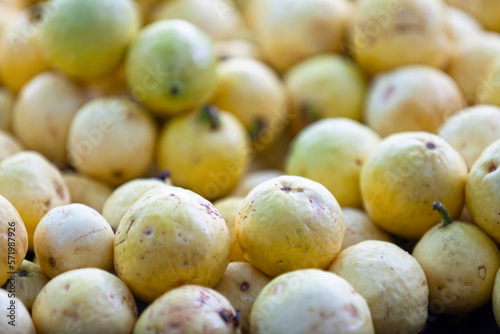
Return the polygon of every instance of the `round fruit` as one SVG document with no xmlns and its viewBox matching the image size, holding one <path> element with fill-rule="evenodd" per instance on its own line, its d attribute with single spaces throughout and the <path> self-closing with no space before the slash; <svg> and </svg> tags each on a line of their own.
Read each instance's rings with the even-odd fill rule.
<svg viewBox="0 0 500 334">
<path fill-rule="evenodd" d="M 308 333 L 313 334 L 340 333 L 346 334 L 353 333 L 361 333 L 365 334 L 374 333 L 371 314 L 366 301 L 346 280 L 334 274 L 314 269 L 296 271 L 279 276 L 266 285 L 257 298 L 252 308 L 251 317 L 251 332 L 257 334 L 285 333 L 290 334 Z"/>
<path fill-rule="evenodd" d="M 500 24 L 498 21 L 498 17 L 494 14 L 500 12 L 500 1 L 496 0 L 479 1 L 455 0 L 445 0 L 451 6 L 457 7 L 462 9 L 477 19 L 486 29 L 494 31 L 500 32 Z"/>
<path fill-rule="evenodd" d="M 382 137 L 398 132 L 409 131 L 424 131 L 436 133 L 441 125 L 446 121 L 447 117 L 462 108 L 464 104 L 464 99 L 457 85 L 446 73 L 430 67 L 419 65 L 413 65 L 398 68 L 392 71 L 379 74 L 374 80 L 370 87 L 364 112 L 364 118 L 367 124 Z"/>
<path fill-rule="evenodd" d="M 16 297 L 12 298 L 9 292 L 2 289 L 0 289 L 0 309 L 1 307 L 0 316 L 2 317 L 2 321 L 0 321 L 0 333 L 19 334 L 36 334 L 35 328 L 29 312 L 20 300 Z M 9 290 L 8 286 L 7 290 Z"/>
<path fill-rule="evenodd" d="M 140 34 L 131 45 L 128 52 L 125 65 L 128 84 L 134 97 L 143 103 L 150 109 L 164 115 L 170 115 L 196 106 L 205 100 L 216 86 L 216 54 L 212 41 L 204 32 L 192 24 L 182 20 L 162 20 L 151 24 L 141 30 Z"/>
<path fill-rule="evenodd" d="M 292 175 L 297 175 L 309 178 L 322 184 L 333 194 L 341 206 L 361 207 L 362 203 L 359 185 L 359 176 L 363 165 L 371 153 L 379 145 L 380 137 L 368 127 L 356 121 L 345 118 L 329 118 L 315 122 L 300 132 L 291 144 L 286 162 L 285 173 Z"/>
<path fill-rule="evenodd" d="M 126 285 L 115 276 L 105 271 L 94 268 L 86 268 L 69 271 L 54 278 L 44 287 L 35 300 L 32 311 L 32 317 L 38 334 L 59 333 L 96 333 L 127 334 L 131 333 L 137 317 L 137 308 L 133 297 Z"/>
<path fill-rule="evenodd" d="M 33 251 L 33 236 L 37 225 L 42 217 L 50 210 L 58 206 L 69 204 L 70 200 L 68 191 L 65 185 L 60 171 L 42 155 L 38 153 L 30 151 L 24 151 L 15 154 L 5 159 L 0 162 L 0 194 L 6 198 L 17 210 L 26 228 L 28 235 L 28 248 Z"/>
<path fill-rule="evenodd" d="M 270 179 L 283 175 L 283 171 L 272 169 L 261 169 L 250 172 L 243 176 L 233 191 L 231 195 L 238 197 L 243 197 L 247 196 L 250 191 L 255 187 L 261 183 Z"/>
<path fill-rule="evenodd" d="M 210 287 L 215 286 L 222 276 L 229 262 L 230 252 L 230 236 L 225 222 L 212 204 L 195 193 L 181 188 L 169 186 L 151 190 L 146 193 L 133 204 L 124 215 L 116 233 L 114 248 L 114 259 L 116 272 L 138 298 L 150 302 L 170 289 L 187 284 L 195 284 Z"/>
<path fill-rule="evenodd" d="M 366 211 L 374 223 L 385 230 L 404 238 L 416 239 L 420 237 L 440 220 L 438 214 L 432 210 L 431 204 L 437 199 L 447 206 L 452 217 L 457 218 L 461 214 L 464 203 L 465 184 L 467 177 L 467 166 L 460 154 L 443 139 L 436 135 L 424 132 L 404 132 L 386 137 L 369 157 L 362 169 L 360 185 L 363 202 Z"/>
<path fill-rule="evenodd" d="M 302 177 L 285 175 L 263 182 L 252 190 L 245 199 L 235 222 L 236 235 L 246 259 L 257 268 L 269 276 L 273 277 L 286 272 L 299 269 L 314 268 L 324 269 L 328 266 L 340 250 L 345 230 L 344 218 L 340 207 L 334 196 L 322 185 L 314 181 Z"/>
<path fill-rule="evenodd" d="M 394 244 L 383 241 L 368 240 L 354 245 L 341 252 L 329 268 L 330 271 L 337 274 L 351 284 L 358 293 L 365 298 L 370 309 L 376 333 L 418 333 L 426 324 L 428 313 L 428 301 L 429 291 L 425 274 L 418 262 L 409 254 Z"/>
<path fill-rule="evenodd" d="M 76 173 L 69 172 L 63 174 L 63 179 L 70 193 L 71 203 L 78 203 L 86 205 L 100 213 L 106 200 L 111 194 L 113 190 L 112 188 L 105 184 L 97 181 L 87 176 Z"/>
<path fill-rule="evenodd" d="M 458 43 L 465 43 L 468 39 L 477 37 L 484 32 L 481 24 L 474 17 L 470 15 L 466 12 L 456 7 L 449 6 L 446 8 L 448 24 L 454 39 Z"/>
<path fill-rule="evenodd" d="M 194 285 L 187 285 L 170 291 L 164 294 L 149 305 L 139 318 L 134 328 L 134 334 L 173 334 L 182 333 L 197 334 L 212 333 L 223 334 L 240 333 L 239 328 L 239 321 L 237 313 L 226 298 L 217 292 L 211 289 Z"/>
<path fill-rule="evenodd" d="M 498 205 L 500 198 L 500 171 L 497 169 L 500 164 L 500 140 L 497 140 L 488 146 L 482 153 L 471 168 L 466 187 L 466 205 L 475 223 L 491 237 L 495 242 L 500 243 L 500 231 L 498 227 L 500 209 Z"/>
<path fill-rule="evenodd" d="M 488 146 L 493 142 L 500 139 L 500 107 L 484 105 L 477 105 L 463 109 L 457 114 L 449 118 L 442 126 L 439 131 L 439 136 L 443 138 L 461 154 L 467 164 L 469 171 L 474 163 L 484 150 Z"/>
<path fill-rule="evenodd" d="M 419 241 L 413 251 L 413 255 L 422 267 L 427 278 L 429 289 L 430 308 L 437 314 L 467 314 L 486 304 L 491 298 L 496 274 L 500 266 L 500 252 L 494 242 L 477 226 L 469 223 L 458 221 L 453 221 L 444 207 L 440 202 L 434 202 L 434 208 L 441 214 L 443 222 L 430 229 Z"/>
<path fill-rule="evenodd" d="M 233 307 L 238 310 L 241 318 L 241 324 L 242 334 L 246 334 L 250 333 L 250 320 L 251 310 L 254 303 L 261 291 L 272 279 L 262 273 L 250 264 L 245 262 L 231 262 L 228 266 L 226 271 L 221 279 L 214 289 L 219 292 L 228 299 Z"/>
<path fill-rule="evenodd" d="M 400 1 L 386 0 L 375 1 L 369 0 L 359 0 L 357 5 L 350 33 L 350 48 L 359 64 L 369 72 L 374 73 L 409 64 L 421 64 L 436 67 L 444 67 L 447 63 L 453 50 L 452 37 L 448 27 L 445 7 L 441 1 L 429 0 L 404 0 Z"/>
<path fill-rule="evenodd" d="M 25 85 L 18 96 L 14 106 L 12 118 L 13 131 L 28 149 L 40 152 L 50 160 L 63 165 L 67 164 L 67 138 L 71 122 L 76 112 L 86 101 L 84 91 L 64 76 L 56 72 L 45 72 L 36 76 Z"/>
<path fill-rule="evenodd" d="M 118 185 L 141 175 L 146 172 L 153 160 L 157 129 L 153 119 L 147 112 L 124 98 L 110 97 L 92 100 L 79 109 L 71 123 L 68 138 L 68 145 L 69 159 L 72 165 L 80 172 L 113 185 Z"/>
<path fill-rule="evenodd" d="M 247 262 L 243 255 L 241 248 L 235 234 L 235 221 L 241 207 L 243 203 L 244 197 L 227 197 L 217 201 L 213 203 L 215 207 L 225 221 L 227 225 L 229 231 L 231 244 L 230 249 L 231 249 L 230 262 L 239 261 Z"/>
<path fill-rule="evenodd" d="M 117 68 L 122 59 L 126 49 L 134 37 L 139 27 L 139 15 L 133 1 L 129 0 L 53 0 L 49 2 L 40 27 L 40 44 L 45 56 L 52 65 L 64 71 L 72 77 L 85 78 L 97 77 L 111 72 Z"/>
<path fill-rule="evenodd" d="M 160 135 L 158 146 L 158 157 L 157 161 L 159 169 L 170 171 L 173 184 L 192 190 L 206 198 L 212 200 L 226 196 L 233 190 L 241 176 L 246 171 L 249 160 L 249 143 L 245 129 L 239 120 L 231 113 L 220 110 L 210 105 L 205 105 L 185 115 L 179 116 L 166 123 Z"/>
<path fill-rule="evenodd" d="M 111 228 L 104 218 L 96 210 L 81 204 L 69 204 L 52 209 L 41 219 L 35 231 L 34 238 L 34 250 L 43 271 L 48 277 L 52 278 L 60 274 L 73 269 L 92 267 L 110 271 L 113 267 L 113 248 L 114 234 Z"/>
<path fill-rule="evenodd" d="M 14 273 L 12 282 L 14 282 L 15 290 L 15 295 L 24 305 L 29 310 L 31 310 L 34 301 L 36 297 L 41 290 L 47 283 L 49 279 L 43 272 L 40 266 L 29 261 L 23 260 L 18 270 Z"/>
<path fill-rule="evenodd" d="M 362 120 L 362 110 L 366 89 L 366 79 L 359 67 L 341 55 L 330 54 L 328 55 L 320 55 L 309 58 L 291 68 L 285 75 L 285 85 L 291 100 L 290 108 L 293 126 L 295 133 L 316 120 L 332 117 L 346 117 L 358 121 Z"/>
</svg>

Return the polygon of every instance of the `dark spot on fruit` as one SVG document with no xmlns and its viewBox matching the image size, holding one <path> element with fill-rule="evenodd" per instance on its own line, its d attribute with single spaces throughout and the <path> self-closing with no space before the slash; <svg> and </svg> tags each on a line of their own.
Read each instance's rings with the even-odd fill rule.
<svg viewBox="0 0 500 334">
<path fill-rule="evenodd" d="M 254 142 L 259 140 L 263 131 L 266 127 L 266 123 L 264 119 L 260 118 L 256 118 L 258 119 L 255 119 L 250 127 L 249 132 L 252 141 Z"/>
<path fill-rule="evenodd" d="M 178 87 L 174 85 L 174 87 L 173 85 L 170 89 L 170 94 L 173 96 L 177 96 L 180 92 L 180 91 L 179 87 Z"/>
<path fill-rule="evenodd" d="M 112 171 L 112 177 L 118 179 L 122 178 L 123 176 L 123 172 L 119 170 L 116 170 Z"/>
<path fill-rule="evenodd" d="M 236 314 L 232 314 L 234 313 L 230 310 L 226 310 L 224 309 L 219 311 L 219 314 L 224 321 L 231 324 L 235 327 L 240 327 L 241 317 L 238 310 L 237 312 L 236 310 Z"/>
<path fill-rule="evenodd" d="M 28 274 L 29 273 L 25 270 L 20 270 L 19 272 L 18 270 L 18 275 L 21 277 L 26 277 Z"/>
<path fill-rule="evenodd" d="M 48 208 L 51 204 L 51 200 L 49 199 L 44 202 L 44 206 Z"/>
<path fill-rule="evenodd" d="M 69 290 L 70 285 L 68 284 L 66 284 L 64 288 L 66 292 Z"/>
<path fill-rule="evenodd" d="M 351 316 L 351 317 L 356 318 L 358 317 L 358 310 L 352 305 L 350 305 L 349 308 L 349 312 Z"/>
<path fill-rule="evenodd" d="M 279 189 L 286 192 L 291 191 L 291 188 L 287 186 L 285 186 L 281 188 Z"/>
<path fill-rule="evenodd" d="M 431 142 L 427 142 L 426 145 L 427 148 L 431 150 L 434 150 L 436 148 L 435 144 Z"/>
<path fill-rule="evenodd" d="M 355 159 L 355 165 L 359 167 L 362 166 L 362 161 L 359 159 Z"/>
<path fill-rule="evenodd" d="M 60 199 L 64 199 L 64 193 L 61 186 L 59 184 L 55 183 L 53 183 L 53 186 L 57 195 Z"/>
<path fill-rule="evenodd" d="M 114 299 L 114 295 L 112 294 L 110 294 L 110 299 Z"/>
<path fill-rule="evenodd" d="M 152 234 L 153 233 L 153 229 L 150 227 L 146 227 L 143 232 L 146 236 L 148 236 Z"/>
<path fill-rule="evenodd" d="M 44 9 L 42 5 L 41 4 L 37 4 L 30 7 L 29 8 L 29 17 L 31 22 L 34 23 L 40 22 L 43 16 Z"/>
<path fill-rule="evenodd" d="M 297 187 L 296 192 L 300 192 L 299 193 L 304 191 L 304 189 L 302 188 L 298 188 Z"/>
<path fill-rule="evenodd" d="M 247 282 L 243 282 L 242 284 L 241 282 L 240 289 L 240 290 L 244 292 L 248 290 L 249 288 L 249 283 Z"/>
<path fill-rule="evenodd" d="M 48 260 L 50 266 L 53 267 L 56 265 L 56 262 L 54 258 L 50 257 Z"/>
<path fill-rule="evenodd" d="M 478 277 L 483 280 L 485 280 L 487 272 L 487 270 L 485 266 L 483 265 L 478 267 Z"/>
<path fill-rule="evenodd" d="M 155 178 L 164 181 L 170 178 L 171 174 L 169 170 L 166 170 L 161 172 L 155 176 L 153 177 Z M 173 195 L 172 193 L 171 197 Z"/>
<path fill-rule="evenodd" d="M 492 173 L 492 172 L 496 171 L 497 167 L 497 166 L 493 161 L 491 162 L 490 163 L 488 169 L 488 173 Z"/>
</svg>

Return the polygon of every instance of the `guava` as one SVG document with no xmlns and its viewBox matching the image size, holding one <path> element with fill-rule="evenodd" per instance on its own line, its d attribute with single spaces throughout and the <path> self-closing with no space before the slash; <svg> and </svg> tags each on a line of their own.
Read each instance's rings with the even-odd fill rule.
<svg viewBox="0 0 500 334">
<path fill-rule="evenodd" d="M 332 273 L 314 269 L 299 270 L 281 275 L 273 280 L 263 288 L 253 305 L 250 318 L 251 328 L 251 333 L 260 334 L 282 333 L 293 334 L 305 333 L 316 334 L 339 333 L 347 334 L 351 333 L 362 334 L 374 333 L 371 314 L 366 301 L 346 280 Z"/>
<path fill-rule="evenodd" d="M 247 134 L 242 124 L 237 117 L 227 111 L 221 110 L 211 105 L 204 105 L 186 114 L 181 115 L 167 122 L 161 131 L 157 146 L 157 163 L 160 170 L 169 170 L 171 174 L 172 184 L 192 190 L 210 200 L 221 198 L 229 194 L 233 190 L 241 176 L 245 173 L 250 159 L 249 154 L 250 146 Z"/>
<path fill-rule="evenodd" d="M 205 101 L 212 92 L 216 84 L 216 66 L 217 62 L 215 50 L 213 43 L 209 36 L 194 25 L 186 21 L 175 19 L 173 20 L 163 20 L 152 23 L 141 30 L 138 36 L 129 47 L 125 62 L 126 74 L 128 85 L 134 98 L 141 102 L 149 109 L 161 115 L 171 115 L 194 107 Z"/>
<path fill-rule="evenodd" d="M 134 328 L 134 334 L 181 334 L 185 333 L 196 334 L 202 334 L 207 333 L 220 334 L 241 333 L 239 327 L 239 318 L 238 314 L 227 299 L 215 290 L 197 285 L 187 285 L 172 290 L 164 294 L 158 298 L 146 308 L 139 318 Z"/>
<path fill-rule="evenodd" d="M 286 162 L 285 173 L 292 175 L 299 175 L 321 183 L 333 194 L 341 206 L 361 207 L 362 203 L 359 182 L 361 169 L 371 153 L 380 144 L 380 137 L 370 128 L 356 121 L 346 118 L 329 118 L 318 121 L 304 129 L 296 136 L 290 147 Z"/>
<path fill-rule="evenodd" d="M 270 179 L 283 175 L 283 171 L 272 169 L 262 169 L 249 172 L 242 177 L 237 185 L 231 194 L 232 196 L 239 197 L 243 197 L 247 196 L 250 191 L 255 187 L 261 183 Z"/>
<path fill-rule="evenodd" d="M 151 115 L 133 102 L 121 97 L 105 97 L 92 100 L 81 107 L 75 115 L 71 123 L 68 136 L 68 151 L 70 163 L 81 173 L 105 182 L 111 185 L 119 185 L 134 178 L 139 177 L 146 172 L 153 160 L 154 150 L 157 133 L 157 127 Z"/>
<path fill-rule="evenodd" d="M 220 214 L 225 221 L 227 225 L 230 236 L 230 243 L 231 241 L 230 250 L 230 262 L 239 261 L 247 262 L 245 258 L 235 234 L 235 221 L 241 207 L 243 203 L 244 197 L 227 197 L 216 201 L 213 204 L 214 206 Z"/>
<path fill-rule="evenodd" d="M 477 1 L 457 0 L 446 0 L 446 3 L 452 6 L 457 7 L 463 10 L 468 13 L 476 19 L 488 30 L 500 32 L 500 24 L 498 21 L 498 16 L 494 15 L 500 11 L 500 1 L 496 0 Z"/>
<path fill-rule="evenodd" d="M 368 158 L 362 169 L 360 182 L 362 198 L 365 210 L 376 225 L 389 232 L 401 237 L 411 239 L 418 239 L 428 230 L 440 221 L 439 214 L 432 210 L 432 203 L 437 200 L 446 205 L 452 218 L 458 218 L 462 211 L 464 203 L 465 186 L 468 172 L 466 163 L 457 151 L 443 139 L 433 134 L 425 132 L 401 132 L 389 136 L 384 139 Z"/>
<path fill-rule="evenodd" d="M 484 32 L 483 27 L 475 18 L 466 12 L 456 7 L 448 6 L 446 9 L 447 21 L 454 39 L 457 44 L 462 43 L 467 41 L 467 39 L 472 38 L 481 34 Z"/>
<path fill-rule="evenodd" d="M 15 292 L 16 297 L 21 301 L 28 310 L 31 310 L 34 301 L 37 295 L 50 279 L 43 273 L 43 272 L 39 265 L 33 263 L 27 260 L 23 260 L 18 270 L 14 273 L 12 282 L 14 282 Z"/>
<path fill-rule="evenodd" d="M 14 94 L 7 89 L 0 86 L 0 130 L 8 132 L 11 132 L 11 128 L 12 111 L 14 103 Z M 0 35 L 1 37 L 1 32 Z"/>
<path fill-rule="evenodd" d="M 86 205 L 100 213 L 102 212 L 103 206 L 108 197 L 109 197 L 114 190 L 108 185 L 93 179 L 87 176 L 72 172 L 67 172 L 63 174 L 63 179 L 69 191 L 71 199 L 71 203 L 78 203 Z"/>
<path fill-rule="evenodd" d="M 0 256 L 0 285 L 3 285 L 12 274 L 18 270 L 27 253 L 28 247 L 28 236 L 26 228 L 16 208 L 4 197 L 0 195 Z"/>
<path fill-rule="evenodd" d="M 416 259 L 393 243 L 375 240 L 369 240 L 361 242 L 342 251 L 332 264 L 328 270 L 344 278 L 362 296 L 366 299 L 372 316 L 374 328 L 377 333 L 418 333 L 426 324 L 428 313 L 428 305 L 429 289 L 424 271 Z"/>
<path fill-rule="evenodd" d="M 347 1 L 341 0 L 311 0 L 307 1 L 297 0 L 269 0 L 262 4 L 257 4 L 259 11 L 253 24 L 253 30 L 256 39 L 269 62 L 277 71 L 282 72 L 301 61 L 316 54 L 341 51 L 341 47 L 343 36 L 346 31 L 351 14 L 350 7 Z"/>
<path fill-rule="evenodd" d="M 94 268 L 72 270 L 57 276 L 48 282 L 35 299 L 32 310 L 32 317 L 38 334 L 59 333 L 96 333 L 127 334 L 131 333 L 137 318 L 137 308 L 134 298 L 127 286 L 115 276 L 103 270 Z"/>
<path fill-rule="evenodd" d="M 20 142 L 17 137 L 16 137 L 10 133 L 0 130 L 0 161 L 16 153 L 20 152 L 24 150 L 24 147 Z"/>
<path fill-rule="evenodd" d="M 376 77 L 370 86 L 364 111 L 364 119 L 369 126 L 380 135 L 384 137 L 394 133 L 406 131 L 423 131 L 435 133 L 448 117 L 464 107 L 464 99 L 458 86 L 446 73 L 431 67 L 418 65 L 400 67 L 394 70 L 380 74 Z"/>
<path fill-rule="evenodd" d="M 36 334 L 35 328 L 29 312 L 20 300 L 6 291 L 0 288 L 0 305 L 1 309 L 0 314 L 2 321 L 0 321 L 0 333 L 19 334 Z"/>
<path fill-rule="evenodd" d="M 467 164 L 469 171 L 474 163 L 488 145 L 500 138 L 500 108 L 495 106 L 487 105 L 477 105 L 463 109 L 458 113 L 446 120 L 439 130 L 438 135 L 444 139 L 460 153 Z"/>
<path fill-rule="evenodd" d="M 150 302 L 164 293 L 179 286 L 189 284 L 201 285 L 211 288 L 220 280 L 229 263 L 230 251 L 230 236 L 224 220 L 211 203 L 191 191 L 172 186 L 149 190 L 133 204 L 124 215 L 116 233 L 114 248 L 114 265 L 116 273 L 139 299 Z"/>
<path fill-rule="evenodd" d="M 23 143 L 28 149 L 38 151 L 50 160 L 62 165 L 67 165 L 67 140 L 69 128 L 72 120 L 79 108 L 87 101 L 84 90 L 75 84 L 62 74 L 54 71 L 41 73 L 30 80 L 21 90 L 16 100 L 13 111 L 12 120 L 13 132 Z"/>
<path fill-rule="evenodd" d="M 211 103 L 222 110 L 228 111 L 234 114 L 240 119 L 250 135 L 255 149 L 261 151 L 270 145 L 278 138 L 278 134 L 284 130 L 287 123 L 287 97 L 285 88 L 277 74 L 268 66 L 258 60 L 247 58 L 233 58 L 220 63 L 218 67 L 218 82 L 216 90 L 210 99 Z"/>
<path fill-rule="evenodd" d="M 60 170 L 39 153 L 31 151 L 22 151 L 6 158 L 0 162 L 0 194 L 6 198 L 17 210 L 26 228 L 28 235 L 28 246 L 29 250 L 33 250 L 33 237 L 35 229 L 40 220 L 48 211 L 58 206 L 69 204 L 70 200 L 69 193 L 63 179 Z"/>
<path fill-rule="evenodd" d="M 43 5 L 37 5 L 32 7 L 25 9 L 13 17 L 9 23 L 4 28 L 2 35 L 0 35 L 0 80 L 4 86 L 16 93 L 34 76 L 49 69 L 47 62 L 43 56 L 39 43 L 40 35 L 40 16 L 45 10 Z"/>
<path fill-rule="evenodd" d="M 475 223 L 492 238 L 495 242 L 500 243 L 500 232 L 498 228 L 498 214 L 500 211 L 499 205 L 500 197 L 500 175 L 497 169 L 500 164 L 500 139 L 490 144 L 482 153 L 473 165 L 471 169 L 467 180 L 465 196 L 466 205 Z"/>
<path fill-rule="evenodd" d="M 348 49 L 353 55 L 357 62 L 366 70 L 371 73 L 375 73 L 411 64 L 419 64 L 442 68 L 446 66 L 452 54 L 454 44 L 447 20 L 445 5 L 441 1 L 429 0 L 403 0 L 399 1 L 387 0 L 374 1 L 370 0 L 358 0 L 349 36 Z"/>
<path fill-rule="evenodd" d="M 250 264 L 246 262 L 231 262 L 228 266 L 222 278 L 214 288 L 217 291 L 229 300 L 234 309 L 238 310 L 241 318 L 241 326 L 242 334 L 250 334 L 250 317 L 253 304 L 262 290 L 272 279 L 265 275 Z"/>
<path fill-rule="evenodd" d="M 40 43 L 44 56 L 53 66 L 65 72 L 71 77 L 82 78 L 97 77 L 111 72 L 117 68 L 121 61 L 129 44 L 130 44 L 139 28 L 140 18 L 133 1 L 129 0 L 58 0 L 48 2 L 48 6 L 42 17 L 42 22 L 40 26 Z"/>
<path fill-rule="evenodd" d="M 329 54 L 311 57 L 299 63 L 286 72 L 284 81 L 290 100 L 291 121 L 294 132 L 298 132 L 306 126 L 320 119 L 332 117 L 346 117 L 361 122 L 363 105 L 366 92 L 367 80 L 364 74 L 356 64 L 341 55 Z"/>
<path fill-rule="evenodd" d="M 148 191 L 152 189 L 161 188 L 167 185 L 164 181 L 153 178 L 148 179 L 135 179 L 127 182 L 121 185 L 110 194 L 104 203 L 102 210 L 102 214 L 103 216 L 111 226 L 114 231 L 116 231 L 123 216 L 128 209 L 143 195 Z"/>
<path fill-rule="evenodd" d="M 258 269 L 269 276 L 273 277 L 292 270 L 315 268 L 323 269 L 327 267 L 339 252 L 345 232 L 345 221 L 340 207 L 334 196 L 322 184 L 303 177 L 284 175 L 264 182 L 254 188 L 245 198 L 235 222 L 236 236 L 246 259 Z"/>
<path fill-rule="evenodd" d="M 467 314 L 481 307 L 491 299 L 496 274 L 500 266 L 500 252 L 495 244 L 477 225 L 459 221 L 453 221 L 444 207 L 440 202 L 435 202 L 433 206 L 442 216 L 442 221 L 427 232 L 419 241 L 413 250 L 413 255 L 425 272 L 429 288 L 430 309 L 435 312 L 449 314 Z"/>
<path fill-rule="evenodd" d="M 93 267 L 109 271 L 113 270 L 113 248 L 114 234 L 110 226 L 98 212 L 85 205 L 76 203 L 57 207 L 49 211 L 40 221 L 34 233 L 34 250 L 44 274 L 51 278 L 73 269 Z"/>
<path fill-rule="evenodd" d="M 342 246 L 340 252 L 349 247 L 366 240 L 376 240 L 392 242 L 392 237 L 373 223 L 367 214 L 362 210 L 358 208 L 346 207 L 342 207 L 342 211 L 345 219 L 346 228 Z"/>
</svg>

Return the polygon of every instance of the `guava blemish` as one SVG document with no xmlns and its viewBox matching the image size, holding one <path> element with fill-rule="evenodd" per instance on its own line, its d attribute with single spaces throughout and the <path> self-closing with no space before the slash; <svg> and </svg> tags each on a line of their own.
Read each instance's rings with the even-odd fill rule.
<svg viewBox="0 0 500 334">
<path fill-rule="evenodd" d="M 389 85 L 391 86 L 388 86 L 384 93 L 383 97 L 384 101 L 388 101 L 388 100 L 393 94 L 395 90 L 395 87 L 393 85 Z"/>
<path fill-rule="evenodd" d="M 485 280 L 487 271 L 486 267 L 483 265 L 478 267 L 478 277 L 483 280 Z"/>
<path fill-rule="evenodd" d="M 119 170 L 115 170 L 113 171 L 112 172 L 112 177 L 118 179 L 123 177 L 123 172 Z"/>
<path fill-rule="evenodd" d="M 170 91 L 169 89 L 170 95 L 175 96 L 177 96 L 180 92 L 180 90 L 178 86 L 174 85 L 171 88 L 170 86 Z"/>
<path fill-rule="evenodd" d="M 291 191 L 291 188 L 287 186 L 283 186 L 285 187 L 280 188 L 280 190 L 287 192 Z"/>
<path fill-rule="evenodd" d="M 427 148 L 431 150 L 434 150 L 436 148 L 435 144 L 431 142 L 427 142 L 426 145 Z"/>
<path fill-rule="evenodd" d="M 148 226 L 149 227 L 147 227 L 143 230 L 143 234 L 147 236 L 152 236 L 150 235 L 154 234 L 154 230 L 153 228 Z"/>
<path fill-rule="evenodd" d="M 69 290 L 70 285 L 68 284 L 66 284 L 64 288 L 66 292 Z"/>
<path fill-rule="evenodd" d="M 221 216 L 217 211 L 212 205 L 206 204 L 201 203 L 200 205 L 205 208 L 206 212 L 212 216 L 214 215 L 219 218 L 221 218 Z"/>
<path fill-rule="evenodd" d="M 126 234 L 124 238 L 124 239 L 114 245 L 116 246 L 124 242 L 127 238 L 128 233 L 130 229 L 135 221 L 136 220 L 132 220 L 126 232 Z"/>
<path fill-rule="evenodd" d="M 355 165 L 359 167 L 362 165 L 362 161 L 359 159 L 355 159 Z"/>
<path fill-rule="evenodd" d="M 19 272 L 18 270 L 18 275 L 21 277 L 26 277 L 28 274 L 26 270 L 20 270 Z"/>
<path fill-rule="evenodd" d="M 249 284 L 248 282 L 244 282 L 240 284 L 240 290 L 244 292 L 246 292 L 249 288 Z"/>
<path fill-rule="evenodd" d="M 49 257 L 48 261 L 50 266 L 53 267 L 56 265 L 56 262 L 54 258 L 53 257 Z"/>
<path fill-rule="evenodd" d="M 54 188 L 57 195 L 60 199 L 64 199 L 64 193 L 61 186 L 58 184 L 54 182 L 53 185 Z"/>
<path fill-rule="evenodd" d="M 49 199 L 44 202 L 44 206 L 48 208 L 51 204 L 51 200 Z"/>
<path fill-rule="evenodd" d="M 234 313 L 230 310 L 226 310 L 224 309 L 219 311 L 219 314 L 224 321 L 231 324 L 235 327 L 239 327 L 240 325 L 241 318 L 238 311 L 236 314 L 232 314 Z"/>
<path fill-rule="evenodd" d="M 492 172 L 496 171 L 497 167 L 497 165 L 492 161 L 491 161 L 488 168 L 488 173 L 492 173 Z"/>
</svg>

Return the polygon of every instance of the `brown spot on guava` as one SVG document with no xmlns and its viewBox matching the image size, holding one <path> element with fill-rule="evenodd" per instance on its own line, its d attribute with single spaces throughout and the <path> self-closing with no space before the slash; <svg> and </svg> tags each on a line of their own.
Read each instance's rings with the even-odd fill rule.
<svg viewBox="0 0 500 334">
<path fill-rule="evenodd" d="M 57 195 L 60 199 L 64 199 L 64 193 L 61 186 L 58 183 L 54 182 L 53 185 L 55 191 Z"/>
<path fill-rule="evenodd" d="M 244 292 L 248 291 L 249 287 L 249 283 L 245 281 L 246 282 L 241 283 L 240 286 L 240 290 Z"/>
<path fill-rule="evenodd" d="M 287 192 L 291 191 L 291 188 L 287 186 L 283 186 L 285 187 L 280 188 L 280 190 Z"/>
<path fill-rule="evenodd" d="M 170 95 L 175 96 L 177 96 L 180 92 L 180 90 L 178 86 L 174 85 L 173 86 L 169 88 L 171 89 L 169 91 Z"/>
<path fill-rule="evenodd" d="M 483 265 L 478 267 L 478 277 L 483 280 L 485 280 L 487 272 L 487 270 L 485 266 Z"/>
<path fill-rule="evenodd" d="M 395 87 L 393 85 L 389 85 L 391 86 L 388 86 L 384 93 L 383 97 L 384 101 L 387 101 L 393 94 L 395 90 Z"/>
<path fill-rule="evenodd" d="M 53 267 L 56 265 L 56 261 L 53 257 L 49 257 L 48 261 L 50 266 Z"/>
<path fill-rule="evenodd" d="M 357 318 L 358 316 L 358 311 L 355 306 L 351 304 L 350 306 L 349 304 L 349 308 L 348 311 L 351 317 L 353 318 Z"/>
<path fill-rule="evenodd" d="M 355 159 L 355 165 L 359 167 L 362 166 L 362 161 L 359 159 Z"/>
<path fill-rule="evenodd" d="M 436 148 L 435 144 L 431 142 L 427 142 L 426 145 L 427 148 L 431 150 L 434 150 Z"/>
<path fill-rule="evenodd" d="M 64 288 L 66 292 L 69 290 L 70 285 L 68 284 L 66 284 Z"/>
<path fill-rule="evenodd" d="M 234 313 L 230 310 L 223 309 L 219 311 L 219 314 L 224 321 L 231 324 L 236 328 L 240 326 L 241 318 L 241 317 L 238 311 L 236 311 L 236 314 L 232 314 Z"/>
<path fill-rule="evenodd" d="M 491 161 L 488 168 L 488 173 L 492 173 L 492 172 L 496 171 L 497 167 L 497 165 L 492 161 Z"/>
<path fill-rule="evenodd" d="M 114 299 L 114 295 L 112 294 L 111 293 L 109 297 L 111 298 L 109 299 Z"/>
<path fill-rule="evenodd" d="M 19 272 L 18 270 L 18 275 L 21 277 L 26 277 L 28 274 L 29 273 L 25 270 L 20 270 Z"/>
<path fill-rule="evenodd" d="M 49 199 L 44 202 L 44 206 L 48 208 L 51 204 L 51 200 Z"/>
<path fill-rule="evenodd" d="M 153 234 L 154 233 L 153 228 L 152 228 L 148 226 L 149 227 L 147 227 L 143 230 L 143 234 L 147 236 L 149 236 Z"/>
</svg>

